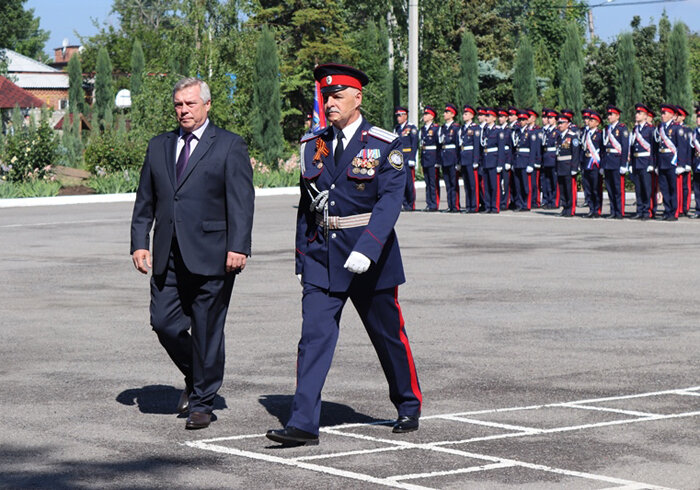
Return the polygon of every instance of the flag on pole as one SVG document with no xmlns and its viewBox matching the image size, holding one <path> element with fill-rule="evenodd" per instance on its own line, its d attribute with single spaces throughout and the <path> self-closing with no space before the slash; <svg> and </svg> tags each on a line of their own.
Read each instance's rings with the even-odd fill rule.
<svg viewBox="0 0 700 490">
<path fill-rule="evenodd" d="M 323 107 L 323 95 L 322 95 L 319 82 L 315 82 L 315 93 L 314 97 L 313 118 L 313 126 L 312 130 L 316 131 L 317 129 L 321 128 L 325 128 L 327 124 Z"/>
</svg>

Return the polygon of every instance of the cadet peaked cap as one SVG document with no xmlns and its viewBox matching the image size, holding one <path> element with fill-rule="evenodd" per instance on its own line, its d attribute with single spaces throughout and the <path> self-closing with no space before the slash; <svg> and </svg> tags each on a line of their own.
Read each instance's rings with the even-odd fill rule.
<svg viewBox="0 0 700 490">
<path fill-rule="evenodd" d="M 518 110 L 517 114 L 517 118 L 520 119 L 525 120 L 529 119 L 529 114 L 527 110 Z"/>
<path fill-rule="evenodd" d="M 536 118 L 538 114 L 531 108 L 526 108 L 525 110 L 528 114 L 529 116 L 534 117 Z"/>
<path fill-rule="evenodd" d="M 483 110 L 484 115 L 490 115 L 497 116 L 497 110 L 493 108 L 489 107 L 484 107 Z"/>
<path fill-rule="evenodd" d="M 432 115 L 434 117 L 436 117 L 437 113 L 434 107 L 427 105 L 426 105 L 424 109 L 424 114 L 428 113 Z"/>
<path fill-rule="evenodd" d="M 509 115 L 518 115 L 519 111 L 516 107 L 510 106 L 507 110 Z"/>
<path fill-rule="evenodd" d="M 678 105 L 676 107 L 676 113 L 684 117 L 687 117 L 688 113 L 682 106 Z"/>
<path fill-rule="evenodd" d="M 497 111 L 497 115 L 500 116 L 508 116 L 509 114 L 508 110 L 504 108 L 498 108 Z"/>
<path fill-rule="evenodd" d="M 614 113 L 620 115 L 622 111 L 616 106 L 612 105 L 608 105 L 606 109 L 607 114 L 608 114 Z"/>
<path fill-rule="evenodd" d="M 574 115 L 574 114 L 573 110 L 567 108 L 560 110 L 560 115 L 558 116 L 566 116 L 570 122 L 573 119 Z"/>
<path fill-rule="evenodd" d="M 397 106 L 395 109 L 395 115 L 403 114 L 407 114 L 408 113 L 408 109 L 405 107 L 401 106 Z"/>
<path fill-rule="evenodd" d="M 485 113 L 486 108 L 482 107 L 477 107 L 477 113 L 480 115 L 484 115 Z"/>
<path fill-rule="evenodd" d="M 557 111 L 556 111 L 553 109 L 549 108 L 545 108 L 544 110 L 543 108 L 542 115 L 544 117 L 552 117 L 556 118 L 558 115 Z"/>
<path fill-rule="evenodd" d="M 463 108 L 463 112 L 470 112 L 475 115 L 476 115 L 476 110 L 471 106 L 467 104 L 465 104 Z"/>
<path fill-rule="evenodd" d="M 653 116 L 653 114 L 651 110 L 645 104 L 641 103 L 637 103 L 636 105 L 635 103 L 635 111 L 638 112 L 644 112 L 651 116 Z"/>
<path fill-rule="evenodd" d="M 676 114 L 677 110 L 675 106 L 674 105 L 666 104 L 661 104 L 660 107 L 661 112 L 668 112 L 672 114 Z"/>
<path fill-rule="evenodd" d="M 322 94 L 337 92 L 346 88 L 351 87 L 361 90 L 369 81 L 368 76 L 360 70 L 346 65 L 330 63 L 328 64 L 318 65 L 314 70 L 314 77 L 320 84 Z"/>
<path fill-rule="evenodd" d="M 558 117 L 557 121 L 560 123 L 565 122 L 571 122 L 572 116 L 570 113 L 562 111 L 558 116 Z"/>
<path fill-rule="evenodd" d="M 591 114 L 592 110 L 588 108 L 584 108 L 581 112 L 582 117 L 585 118 L 589 118 Z"/>
<path fill-rule="evenodd" d="M 589 119 L 594 119 L 598 120 L 599 123 L 602 123 L 602 119 L 600 114 L 597 112 L 593 110 L 589 110 L 588 115 Z"/>
<path fill-rule="evenodd" d="M 455 116 L 458 112 L 456 106 L 450 103 L 447 103 L 445 107 L 445 111 L 451 111 Z"/>
</svg>

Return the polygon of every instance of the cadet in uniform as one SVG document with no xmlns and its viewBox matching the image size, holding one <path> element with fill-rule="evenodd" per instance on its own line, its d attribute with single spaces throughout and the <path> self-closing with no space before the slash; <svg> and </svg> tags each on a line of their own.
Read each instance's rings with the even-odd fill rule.
<svg viewBox="0 0 700 490">
<path fill-rule="evenodd" d="M 485 108 L 485 125 L 482 130 L 481 139 L 481 145 L 483 153 L 482 164 L 481 164 L 484 183 L 484 187 L 483 200 L 486 213 L 499 213 L 500 209 L 500 176 L 506 161 L 506 147 L 505 134 L 504 130 L 495 124 L 496 114 L 496 110 L 492 108 Z"/>
<path fill-rule="evenodd" d="M 478 170 L 480 159 L 480 147 L 481 127 L 473 122 L 473 118 L 476 112 L 474 108 L 469 105 L 465 105 L 463 109 L 463 124 L 460 131 L 460 139 L 461 149 L 460 156 L 461 174 L 464 182 L 465 196 L 465 206 L 464 211 L 470 213 L 478 212 L 479 206 L 479 187 Z"/>
<path fill-rule="evenodd" d="M 455 213 L 459 212 L 459 203 L 457 197 L 458 183 L 456 173 L 456 167 L 459 163 L 459 134 L 460 126 L 453 121 L 458 111 L 453 104 L 447 103 L 444 112 L 445 124 L 439 128 L 439 139 L 441 147 L 441 161 L 443 174 L 443 178 L 445 183 L 448 208 L 445 212 Z"/>
<path fill-rule="evenodd" d="M 324 108 L 331 126 L 304 136 L 301 148 L 301 194 L 298 212 L 296 247 L 296 272 L 303 285 L 302 308 L 303 322 L 297 357 L 297 383 L 290 418 L 284 429 L 270 430 L 266 434 L 269 439 L 287 445 L 318 444 L 322 389 L 330 367 L 338 336 L 341 313 L 348 298 L 352 301 L 377 353 L 389 386 L 390 399 L 399 412 L 392 432 L 401 433 L 418 429 L 422 397 L 398 299 L 398 286 L 405 281 L 399 245 L 394 227 L 400 213 L 406 176 L 400 143 L 394 134 L 371 125 L 361 116 L 362 88 L 368 81 L 367 76 L 357 69 L 335 63 L 316 66 L 314 73 L 325 99 Z"/>
<path fill-rule="evenodd" d="M 678 217 L 679 187 L 680 174 L 684 172 L 684 168 L 679 168 L 677 161 L 682 160 L 683 144 L 685 140 L 683 129 L 674 124 L 673 120 L 676 113 L 675 105 L 662 104 L 660 107 L 661 121 L 654 131 L 654 138 L 657 144 L 656 162 L 659 179 L 659 187 L 663 197 L 664 211 L 662 220 L 676 221 Z"/>
<path fill-rule="evenodd" d="M 401 150 L 404 158 L 407 177 L 402 208 L 405 211 L 411 211 L 415 210 L 416 191 L 415 190 L 415 173 L 416 157 L 418 142 L 418 132 L 415 126 L 407 122 L 408 116 L 408 110 L 404 107 L 396 107 L 395 114 L 398 123 L 394 129 L 394 133 L 398 135 L 401 145 Z"/>
<path fill-rule="evenodd" d="M 603 196 L 602 192 L 601 159 L 603 148 L 603 137 L 599 126 L 602 122 L 601 117 L 596 111 L 588 110 L 586 119 L 588 125 L 584 133 L 584 140 L 582 141 L 581 162 L 582 175 L 581 178 L 582 186 L 589 188 L 589 210 L 585 217 L 590 218 L 595 218 L 599 217 L 601 213 Z"/>
<path fill-rule="evenodd" d="M 654 128 L 648 121 L 653 119 L 653 112 L 645 105 L 638 102 L 635 106 L 635 126 L 633 131 L 630 135 L 630 171 L 634 177 L 637 210 L 633 218 L 644 220 L 654 218 L 652 201 L 655 197 L 655 188 L 653 187 L 655 172 L 653 144 L 654 140 Z"/>
<path fill-rule="evenodd" d="M 579 134 L 579 138 L 582 145 L 585 145 L 586 137 L 589 127 L 590 112 L 593 110 L 585 107 L 581 112 L 583 124 Z M 584 203 L 583 205 L 591 209 L 591 195 L 590 182 L 582 177 L 585 175 L 582 168 L 581 185 L 583 193 Z M 600 171 L 601 175 L 603 174 L 602 168 Z"/>
<path fill-rule="evenodd" d="M 528 127 L 528 123 L 529 115 L 527 111 L 521 110 L 518 115 L 520 126 L 516 131 L 512 133 L 512 140 L 514 145 L 515 153 L 513 169 L 515 188 L 514 197 L 515 207 L 517 211 L 529 211 L 531 207 L 532 182 L 530 176 L 534 170 L 534 161 L 536 153 L 536 148 L 540 143 L 539 136 Z"/>
<path fill-rule="evenodd" d="M 568 217 L 575 216 L 577 187 L 576 180 L 576 175 L 578 172 L 578 167 L 580 147 L 580 143 L 577 132 L 571 129 L 571 115 L 562 113 L 558 116 L 558 131 L 559 133 L 556 144 L 558 185 L 560 194 L 560 200 L 562 208 L 560 215 L 564 217 Z"/>
<path fill-rule="evenodd" d="M 513 151 L 513 142 L 512 137 L 513 131 L 508 123 L 509 113 L 507 109 L 499 108 L 496 110 L 498 118 L 498 127 L 504 132 L 505 146 L 505 159 L 502 170 L 497 173 L 499 173 L 500 205 L 501 210 L 509 209 L 513 205 L 512 201 L 513 191 L 513 181 L 512 164 L 514 160 Z"/>
<path fill-rule="evenodd" d="M 541 151 L 542 159 L 541 188 L 542 192 L 543 208 L 548 209 L 554 209 L 559 207 L 559 199 L 557 186 L 556 163 L 556 141 L 559 133 L 556 127 L 556 120 L 558 113 L 552 109 L 544 108 L 542 112 L 542 116 L 544 125 L 541 133 L 542 147 Z"/>
<path fill-rule="evenodd" d="M 423 116 L 424 125 L 420 129 L 421 161 L 426 187 L 426 207 L 423 211 L 437 211 L 439 206 L 439 194 L 436 186 L 439 187 L 438 146 L 439 142 L 438 137 L 439 126 L 433 122 L 436 115 L 436 110 L 431 106 L 425 106 Z"/>
<path fill-rule="evenodd" d="M 700 218 L 700 105 L 696 109 L 696 127 L 691 136 L 690 141 L 690 149 L 692 162 L 693 178 L 693 189 L 695 197 L 695 214 L 689 216 L 694 219 Z"/>
<path fill-rule="evenodd" d="M 541 206 L 540 191 L 540 175 L 542 158 L 540 141 L 541 143 L 541 128 L 536 124 L 537 114 L 532 108 L 528 109 L 525 109 L 528 115 L 527 126 L 532 136 L 534 134 L 538 143 L 535 148 L 535 152 L 532 158 L 533 171 L 529 173 L 530 181 L 530 208 L 538 208 Z"/>
<path fill-rule="evenodd" d="M 619 121 L 621 110 L 610 104 L 607 108 L 607 118 L 610 124 L 606 128 L 603 135 L 604 152 L 602 156 L 602 166 L 604 170 L 606 187 L 610 204 L 610 214 L 607 218 L 622 219 L 625 211 L 625 176 L 628 170 L 629 138 L 629 133 L 625 125 Z"/>
<path fill-rule="evenodd" d="M 691 202 L 691 189 L 692 191 L 691 176 L 692 171 L 691 162 L 691 154 L 688 150 L 690 143 L 690 137 L 692 133 L 689 127 L 684 124 L 685 120 L 689 113 L 681 106 L 677 104 L 675 122 L 683 131 L 685 142 L 683 145 L 685 150 L 679 153 L 679 160 L 678 164 L 679 168 L 683 168 L 683 172 L 679 177 L 679 215 L 688 216 Z"/>
</svg>

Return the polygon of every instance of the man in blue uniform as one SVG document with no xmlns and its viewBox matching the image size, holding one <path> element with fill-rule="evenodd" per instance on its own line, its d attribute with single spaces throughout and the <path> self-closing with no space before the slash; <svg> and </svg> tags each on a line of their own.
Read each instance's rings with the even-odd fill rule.
<svg viewBox="0 0 700 490">
<path fill-rule="evenodd" d="M 579 133 L 579 138 L 582 145 L 584 145 L 589 127 L 590 114 L 593 109 L 586 108 L 582 109 L 581 114 L 583 125 Z M 584 178 L 585 172 L 582 171 L 581 186 L 583 192 L 584 206 L 588 207 L 590 211 L 592 205 L 591 202 L 591 191 L 589 181 Z M 603 173 L 602 168 L 600 173 Z"/>
<path fill-rule="evenodd" d="M 696 128 L 692 133 L 690 139 L 690 148 L 692 164 L 693 178 L 693 190 L 695 197 L 695 213 L 690 215 L 690 218 L 695 219 L 700 218 L 700 105 L 696 109 Z"/>
<path fill-rule="evenodd" d="M 525 109 L 528 115 L 527 126 L 528 130 L 531 134 L 531 140 L 534 133 L 538 144 L 535 147 L 535 151 L 532 157 L 532 163 L 533 171 L 529 173 L 530 181 L 530 208 L 538 208 L 541 206 L 540 189 L 540 176 L 542 159 L 540 142 L 541 140 L 541 128 L 536 124 L 537 114 L 533 109 Z"/>
<path fill-rule="evenodd" d="M 628 171 L 629 137 L 629 133 L 624 123 L 619 121 L 621 110 L 610 104 L 607 108 L 607 119 L 610 124 L 605 128 L 603 136 L 604 151 L 602 157 L 602 166 L 604 170 L 605 181 L 610 205 L 610 214 L 606 218 L 623 219 L 625 211 L 625 176 Z"/>
<path fill-rule="evenodd" d="M 297 386 L 292 405 L 291 416 L 284 429 L 268 431 L 267 438 L 285 445 L 318 444 L 322 389 L 329 370 L 338 336 L 341 313 L 348 298 L 352 301 L 371 339 L 388 382 L 390 398 L 399 413 L 392 432 L 400 433 L 418 430 L 422 397 L 398 299 L 398 285 L 405 281 L 400 251 L 394 227 L 400 213 L 406 175 L 402 151 L 396 135 L 368 124 L 361 115 L 362 89 L 369 79 L 362 71 L 344 65 L 327 64 L 316 66 L 314 73 L 325 99 L 324 108 L 331 126 L 302 137 L 301 157 L 301 196 L 298 211 L 296 246 L 296 272 L 303 285 L 302 309 L 303 321 L 297 360 Z"/>
<path fill-rule="evenodd" d="M 602 178 L 600 174 L 602 153 L 603 149 L 602 145 L 603 139 L 602 133 L 599 127 L 602 121 L 601 117 L 596 111 L 588 110 L 586 114 L 587 127 L 583 134 L 581 157 L 581 163 L 582 175 L 581 177 L 582 187 L 589 189 L 588 198 L 589 205 L 588 206 L 589 210 L 585 217 L 588 218 L 598 218 L 601 213 L 603 196 L 602 191 Z"/>
<path fill-rule="evenodd" d="M 679 177 L 679 215 L 688 216 L 691 202 L 691 192 L 692 188 L 691 179 L 692 168 L 691 163 L 691 154 L 689 150 L 691 131 L 689 127 L 685 125 L 685 120 L 689 114 L 681 105 L 676 105 L 676 113 L 675 122 L 683 131 L 685 141 L 683 144 L 685 151 L 680 152 L 678 166 L 683 168 L 683 172 Z"/>
<path fill-rule="evenodd" d="M 653 119 L 653 113 L 647 106 L 638 102 L 635 106 L 635 125 L 633 130 L 630 134 L 630 170 L 634 178 L 637 207 L 636 213 L 632 218 L 644 220 L 653 218 L 653 208 L 652 203 L 654 198 L 655 188 L 653 187 L 655 171 L 653 143 L 654 126 L 648 122 Z"/>
<path fill-rule="evenodd" d="M 673 123 L 676 112 L 675 106 L 667 104 L 660 105 L 661 121 L 654 131 L 654 138 L 656 142 L 656 163 L 659 179 L 659 186 L 663 199 L 664 209 L 663 220 L 674 221 L 678 220 L 679 205 L 679 185 L 680 175 L 684 172 L 684 168 L 680 168 L 678 162 L 683 160 L 685 148 L 684 130 Z"/>
<path fill-rule="evenodd" d="M 427 105 L 424 109 L 423 118 L 424 123 L 420 130 L 421 164 L 424 176 L 426 197 L 426 207 L 424 211 L 434 212 L 438 210 L 439 206 L 439 153 L 438 149 L 439 143 L 439 126 L 434 121 L 436 114 L 436 110 L 431 106 Z"/>
<path fill-rule="evenodd" d="M 458 124 L 453 121 L 458 111 L 453 104 L 447 103 L 444 112 L 444 117 L 445 123 L 439 129 L 439 138 L 441 149 L 441 162 L 444 182 L 445 182 L 447 201 L 448 207 L 445 212 L 455 213 L 459 212 L 459 202 L 457 198 L 457 184 L 456 167 L 459 163 L 459 132 L 460 128 Z"/>
<path fill-rule="evenodd" d="M 558 131 L 556 127 L 556 120 L 558 113 L 552 109 L 548 108 L 543 108 L 542 113 L 542 117 L 544 125 L 541 134 L 542 145 L 541 149 L 542 157 L 541 184 L 543 207 L 545 209 L 556 209 L 559 205 L 559 199 L 557 186 L 556 163 L 556 142 L 558 135 Z"/>
<path fill-rule="evenodd" d="M 485 124 L 482 130 L 481 139 L 481 145 L 483 154 L 482 163 L 482 170 L 484 185 L 483 200 L 486 213 L 499 213 L 500 209 L 500 177 L 504 165 L 507 160 L 506 153 L 506 138 L 504 130 L 495 124 L 496 114 L 496 110 L 492 108 L 484 108 Z"/>
<path fill-rule="evenodd" d="M 557 120 L 558 124 L 558 135 L 556 144 L 558 185 L 560 193 L 560 202 L 563 209 L 559 215 L 563 217 L 570 217 L 575 216 L 576 207 L 577 189 L 576 176 L 578 172 L 580 145 L 579 137 L 577 131 L 571 129 L 571 123 L 572 113 L 565 113 L 562 111 Z"/>
<path fill-rule="evenodd" d="M 514 206 L 513 200 L 514 188 L 514 182 L 512 168 L 514 160 L 513 150 L 514 151 L 512 138 L 513 130 L 509 123 L 510 112 L 504 108 L 496 109 L 498 119 L 498 123 L 497 127 L 503 131 L 505 143 L 505 159 L 503 163 L 503 169 L 499 172 L 500 202 L 499 206 L 501 210 L 509 209 Z M 517 118 L 517 109 L 513 108 L 516 112 L 516 120 Z"/>
<path fill-rule="evenodd" d="M 415 206 L 416 195 L 415 186 L 415 173 L 416 157 L 418 142 L 418 132 L 415 126 L 407 122 L 408 116 L 408 110 L 404 107 L 397 107 L 395 110 L 395 115 L 398 124 L 394 127 L 394 133 L 398 135 L 401 146 L 401 150 L 404 158 L 407 176 L 402 208 L 405 211 L 415 211 Z"/>
<path fill-rule="evenodd" d="M 528 127 L 528 121 L 529 115 L 527 111 L 521 110 L 518 115 L 520 127 L 512 133 L 512 138 L 515 154 L 514 153 L 513 174 L 515 185 L 514 199 L 516 211 L 529 211 L 531 208 L 531 203 L 532 183 L 530 177 L 534 170 L 534 160 L 537 152 L 536 149 L 540 142 L 538 135 Z"/>
<path fill-rule="evenodd" d="M 474 115 L 476 114 L 476 110 L 470 105 L 465 105 L 463 109 L 463 120 L 464 124 L 461 126 L 460 137 L 461 150 L 460 155 L 461 174 L 464 182 L 465 194 L 465 206 L 464 211 L 470 213 L 478 212 L 479 206 L 479 187 L 478 170 L 480 159 L 480 143 L 481 129 L 479 125 L 473 122 Z"/>
</svg>

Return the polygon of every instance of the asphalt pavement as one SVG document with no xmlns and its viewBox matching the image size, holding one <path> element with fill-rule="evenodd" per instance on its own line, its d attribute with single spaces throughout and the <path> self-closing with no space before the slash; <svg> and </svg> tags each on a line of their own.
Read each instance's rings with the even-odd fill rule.
<svg viewBox="0 0 700 490">
<path fill-rule="evenodd" d="M 281 427 L 287 418 L 294 388 L 296 346 L 300 331 L 300 287 L 294 274 L 295 196 L 266 196 L 257 198 L 252 255 L 244 272 L 236 279 L 226 332 L 226 376 L 215 407 L 216 420 L 207 430 L 186 431 L 174 408 L 184 383 L 148 326 L 149 280 L 134 270 L 129 257 L 129 225 L 132 203 L 122 202 L 0 209 L 0 332 L 0 404 L 3 426 L 0 436 L 0 487 L 5 488 L 418 488 L 700 488 L 700 262 L 698 252 L 700 221 L 684 219 L 674 223 L 558 218 L 555 211 L 474 215 L 412 212 L 401 214 L 397 228 L 408 279 L 398 293 L 425 400 L 419 432 L 393 435 L 388 421 L 396 417 L 376 355 L 352 306 L 346 306 L 334 362 L 324 392 L 320 446 L 280 449 L 262 436 L 267 429 Z"/>
</svg>

